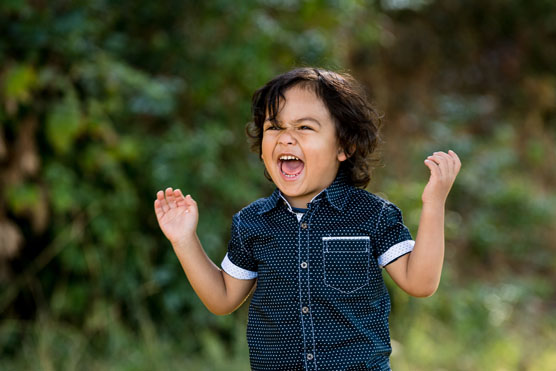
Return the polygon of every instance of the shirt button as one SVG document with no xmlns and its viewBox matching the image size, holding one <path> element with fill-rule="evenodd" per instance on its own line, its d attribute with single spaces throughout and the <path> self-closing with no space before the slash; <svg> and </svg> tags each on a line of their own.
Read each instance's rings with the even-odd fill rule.
<svg viewBox="0 0 556 371">
<path fill-rule="evenodd" d="M 306 267 L 307 269 L 308 264 L 306 262 L 302 262 L 301 264 L 301 268 L 305 269 Z"/>
<path fill-rule="evenodd" d="M 309 312 L 309 308 L 305 306 L 302 308 L 302 312 L 305 314 Z"/>
<path fill-rule="evenodd" d="M 301 223 L 301 227 L 302 229 L 306 229 L 307 228 L 307 224 L 308 223 L 305 222 Z"/>
<path fill-rule="evenodd" d="M 313 359 L 313 354 L 309 353 L 307 355 L 307 360 L 309 360 L 309 361 Z"/>
</svg>

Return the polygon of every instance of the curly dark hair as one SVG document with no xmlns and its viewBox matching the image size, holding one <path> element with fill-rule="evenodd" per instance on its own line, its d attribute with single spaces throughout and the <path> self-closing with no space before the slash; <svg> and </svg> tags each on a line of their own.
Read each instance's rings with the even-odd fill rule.
<svg viewBox="0 0 556 371">
<path fill-rule="evenodd" d="M 335 124 L 337 138 L 341 147 L 349 158 L 340 164 L 340 170 L 345 170 L 354 186 L 361 187 L 366 187 L 371 178 L 372 162 L 375 160 L 373 156 L 379 141 L 379 131 L 381 123 L 381 118 L 367 100 L 363 87 L 350 75 L 317 68 L 304 67 L 295 69 L 277 76 L 255 92 L 252 98 L 252 121 L 246 125 L 246 133 L 252 150 L 260 156 L 262 151 L 263 125 L 267 117 L 272 121 L 276 120 L 278 113 L 280 101 L 285 99 L 284 93 L 294 86 L 300 86 L 311 89 L 324 103 L 332 117 Z M 265 169 L 265 176 L 270 180 L 269 176 Z"/>
</svg>

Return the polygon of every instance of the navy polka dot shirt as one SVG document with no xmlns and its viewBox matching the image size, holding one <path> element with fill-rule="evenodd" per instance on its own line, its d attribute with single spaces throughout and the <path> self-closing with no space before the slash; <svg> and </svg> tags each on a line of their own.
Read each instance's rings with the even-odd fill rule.
<svg viewBox="0 0 556 371">
<path fill-rule="evenodd" d="M 225 272 L 238 279 L 257 279 L 257 285 L 250 303 L 247 332 L 251 366 L 254 370 L 388 370 L 391 350 L 388 322 L 390 300 L 381 273 L 381 268 L 413 250 L 414 242 L 402 219 L 401 211 L 393 204 L 377 196 L 348 184 L 346 175 L 340 172 L 334 182 L 311 201 L 304 212 L 294 211 L 277 189 L 270 197 L 257 200 L 233 216 L 232 235 L 222 267 Z"/>
</svg>

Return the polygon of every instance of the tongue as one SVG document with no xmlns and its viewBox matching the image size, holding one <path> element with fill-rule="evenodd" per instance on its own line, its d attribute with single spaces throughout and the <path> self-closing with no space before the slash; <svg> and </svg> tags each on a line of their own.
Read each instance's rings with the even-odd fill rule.
<svg viewBox="0 0 556 371">
<path fill-rule="evenodd" d="M 303 166 L 304 166 L 302 161 L 296 160 L 289 160 L 281 162 L 283 163 L 281 168 L 283 172 L 289 175 L 293 175 L 298 173 L 302 170 Z"/>
</svg>

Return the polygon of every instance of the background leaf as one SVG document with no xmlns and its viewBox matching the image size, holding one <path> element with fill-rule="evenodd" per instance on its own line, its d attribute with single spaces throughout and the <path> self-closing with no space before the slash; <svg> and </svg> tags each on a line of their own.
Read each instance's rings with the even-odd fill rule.
<svg viewBox="0 0 556 371">
<path fill-rule="evenodd" d="M 464 164 L 447 202 L 445 267 L 439 291 L 427 300 L 408 297 L 385 275 L 392 298 L 391 331 L 394 347 L 391 364 L 395 370 L 550 370 L 554 362 L 556 308 L 554 242 L 556 238 L 556 53 L 555 2 L 540 0 L 525 2 L 488 0 L 450 1 L 177 1 L 120 1 L 28 2 L 11 0 L 0 2 L 0 225 L 10 225 L 10 249 L 0 247 L 0 358 L 5 369 L 140 369 L 242 370 L 249 369 L 245 331 L 248 303 L 228 317 L 210 315 L 189 285 L 170 245 L 158 228 L 152 206 L 156 191 L 171 186 L 193 195 L 200 206 L 199 236 L 207 253 L 218 265 L 225 254 L 232 215 L 250 202 L 271 193 L 274 186 L 264 178 L 261 160 L 247 149 L 243 127 L 250 119 L 250 95 L 273 76 L 297 66 L 314 65 L 349 72 L 364 85 L 372 102 L 384 115 L 380 165 L 367 189 L 398 204 L 414 237 L 417 233 L 421 204 L 420 195 L 429 176 L 422 160 L 433 151 L 454 149 Z"/>
</svg>

